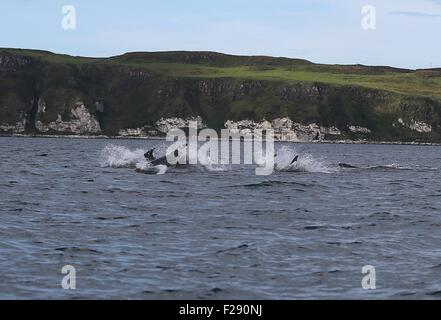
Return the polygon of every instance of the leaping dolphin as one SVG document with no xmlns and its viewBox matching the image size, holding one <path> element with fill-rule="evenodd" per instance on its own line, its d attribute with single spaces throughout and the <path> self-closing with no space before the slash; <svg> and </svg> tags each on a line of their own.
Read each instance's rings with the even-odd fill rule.
<svg viewBox="0 0 441 320">
<path fill-rule="evenodd" d="M 144 158 L 145 157 L 147 161 L 151 161 L 155 160 L 154 154 L 153 154 L 155 149 L 157 148 L 152 148 L 154 149 L 151 149 L 144 154 Z"/>
<path fill-rule="evenodd" d="M 294 159 L 292 161 L 289 166 L 293 165 L 294 163 L 298 161 L 299 156 L 297 154 Z"/>
<path fill-rule="evenodd" d="M 151 149 L 144 154 L 144 156 L 148 162 L 151 166 L 165 165 L 165 166 L 169 167 L 174 166 L 168 162 L 167 155 L 157 158 L 156 159 L 153 153 L 156 148 L 152 148 L 154 149 Z M 175 158 L 177 158 L 179 155 L 179 150 L 175 150 L 174 153 Z"/>
<path fill-rule="evenodd" d="M 154 156 L 154 152 L 156 148 L 153 148 L 146 152 L 144 155 L 145 158 L 151 166 L 155 166 L 162 165 L 169 167 L 174 166 L 176 165 L 173 165 L 168 162 L 167 156 L 168 155 L 157 158 Z M 287 167 L 291 166 L 298 161 L 299 157 L 300 156 L 296 155 Z M 175 150 L 174 153 L 176 159 L 179 155 L 179 150 Z M 275 153 L 274 158 L 278 157 Z"/>
<path fill-rule="evenodd" d="M 298 155 L 295 156 L 291 162 L 287 165 L 283 167 L 281 167 L 277 164 L 276 159 L 278 155 L 276 154 L 274 155 L 275 163 L 275 167 L 276 171 L 282 171 L 290 169 L 294 164 L 298 161 L 299 157 Z"/>
</svg>

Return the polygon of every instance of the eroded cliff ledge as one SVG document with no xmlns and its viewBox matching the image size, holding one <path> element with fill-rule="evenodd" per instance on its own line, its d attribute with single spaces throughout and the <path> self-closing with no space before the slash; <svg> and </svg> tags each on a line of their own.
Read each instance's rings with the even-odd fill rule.
<svg viewBox="0 0 441 320">
<path fill-rule="evenodd" d="M 98 135 L 133 137 L 163 136 L 173 127 L 186 127 L 189 120 L 194 119 L 204 126 L 218 130 L 228 128 L 245 134 L 253 129 L 271 126 L 275 131 L 277 139 L 286 141 L 363 140 L 441 142 L 441 75 L 427 71 L 416 71 L 380 67 L 316 65 L 303 60 L 263 57 L 238 57 L 212 53 L 137 53 L 104 59 L 77 58 L 38 51 L 0 49 L 0 133 L 10 133 Z M 404 82 L 416 81 L 411 91 Z"/>
</svg>

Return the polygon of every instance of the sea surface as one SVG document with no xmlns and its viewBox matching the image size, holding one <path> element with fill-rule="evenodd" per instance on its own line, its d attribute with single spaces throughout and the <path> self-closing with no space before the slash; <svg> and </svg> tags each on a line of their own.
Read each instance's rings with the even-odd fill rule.
<svg viewBox="0 0 441 320">
<path fill-rule="evenodd" d="M 156 145 L 160 154 L 166 147 L 165 142 L 156 140 L 123 140 L 28 138 L 4 138 L 0 139 L 0 299 L 85 299 L 100 298 L 123 299 L 345 299 L 441 299 L 441 146 L 306 144 L 276 144 L 279 159 L 299 155 L 299 160 L 292 169 L 274 172 L 271 176 L 256 176 L 253 165 L 195 166 L 159 171 L 157 175 L 145 169 L 143 153 Z M 66 265 L 74 266 L 76 273 L 75 290 L 62 289 L 62 267 Z M 368 265 L 375 267 L 375 290 L 362 289 L 362 268 Z"/>
</svg>

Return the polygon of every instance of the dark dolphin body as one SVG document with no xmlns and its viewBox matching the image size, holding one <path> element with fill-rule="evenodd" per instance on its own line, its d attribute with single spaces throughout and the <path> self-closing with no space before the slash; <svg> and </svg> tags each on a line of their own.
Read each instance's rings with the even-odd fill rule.
<svg viewBox="0 0 441 320">
<path fill-rule="evenodd" d="M 292 166 L 298 161 L 299 157 L 297 154 L 293 159 L 287 166 L 283 167 L 278 167 L 276 164 L 275 169 L 277 171 L 282 171 L 290 169 L 291 167 Z M 275 156 L 275 160 L 276 162 L 277 155 L 276 153 Z"/>
<path fill-rule="evenodd" d="M 144 156 L 145 157 L 147 161 L 151 161 L 155 160 L 154 154 L 153 154 L 155 149 L 157 148 L 154 148 L 150 150 L 145 153 Z"/>
<path fill-rule="evenodd" d="M 290 164 L 290 166 L 294 164 L 294 163 L 298 161 L 299 156 L 298 155 L 296 156 L 295 157 Z"/>
<path fill-rule="evenodd" d="M 177 165 L 173 165 L 168 162 L 167 156 L 163 156 L 159 158 L 155 158 L 154 153 L 155 148 L 153 148 L 145 153 L 144 156 L 151 166 L 153 166 L 164 165 L 168 167 L 175 166 Z M 290 166 L 297 162 L 299 157 L 297 154 L 293 159 L 288 166 Z M 175 157 L 178 157 L 180 151 L 176 150 L 174 152 Z M 277 154 L 274 156 L 277 157 Z"/>
<path fill-rule="evenodd" d="M 155 158 L 153 154 L 155 148 L 154 148 L 145 153 L 144 156 L 151 166 L 153 166 L 164 165 L 168 167 L 172 166 L 173 165 L 169 163 L 167 159 L 167 156 L 163 156 L 159 158 Z M 178 157 L 179 153 L 178 149 L 177 151 L 176 149 L 174 153 L 175 157 Z"/>
<path fill-rule="evenodd" d="M 354 169 L 358 169 L 358 167 L 348 164 L 344 163 L 339 163 L 339 165 L 338 163 L 339 167 L 343 168 Z"/>
<path fill-rule="evenodd" d="M 168 166 L 166 167 L 172 166 L 168 163 L 167 156 L 164 156 L 149 162 L 152 166 L 163 165 Z"/>
</svg>

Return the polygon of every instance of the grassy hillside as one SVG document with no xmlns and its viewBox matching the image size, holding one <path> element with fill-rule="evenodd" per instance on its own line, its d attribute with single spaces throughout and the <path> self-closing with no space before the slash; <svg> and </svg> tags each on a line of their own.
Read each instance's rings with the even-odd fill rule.
<svg viewBox="0 0 441 320">
<path fill-rule="evenodd" d="M 97 115 L 105 134 L 115 134 L 120 128 L 135 127 L 153 123 L 161 117 L 201 115 L 211 126 L 220 127 L 226 119 L 251 119 L 256 120 L 287 116 L 296 121 L 305 123 L 314 122 L 324 125 L 335 125 L 345 129 L 348 125 L 366 126 L 372 129 L 371 139 L 440 141 L 441 107 L 441 70 L 410 70 L 387 67 L 371 67 L 356 65 L 328 65 L 314 64 L 305 60 L 284 58 L 235 56 L 209 52 L 130 53 L 112 58 L 88 58 L 54 54 L 44 51 L 9 49 L 0 49 L 0 123 L 15 123 L 23 113 L 32 122 L 37 118 L 44 123 L 55 121 L 59 114 L 68 120 L 71 107 L 76 101 L 82 101 L 91 112 Z M 434 129 L 432 133 L 423 134 L 392 125 L 399 117 L 407 121 L 422 121 L 431 125 Z M 41 114 L 36 112 L 37 101 L 44 102 L 47 111 Z M 97 112 L 97 105 L 104 106 L 104 112 Z M 28 126 L 28 132 L 36 129 Z"/>
</svg>

